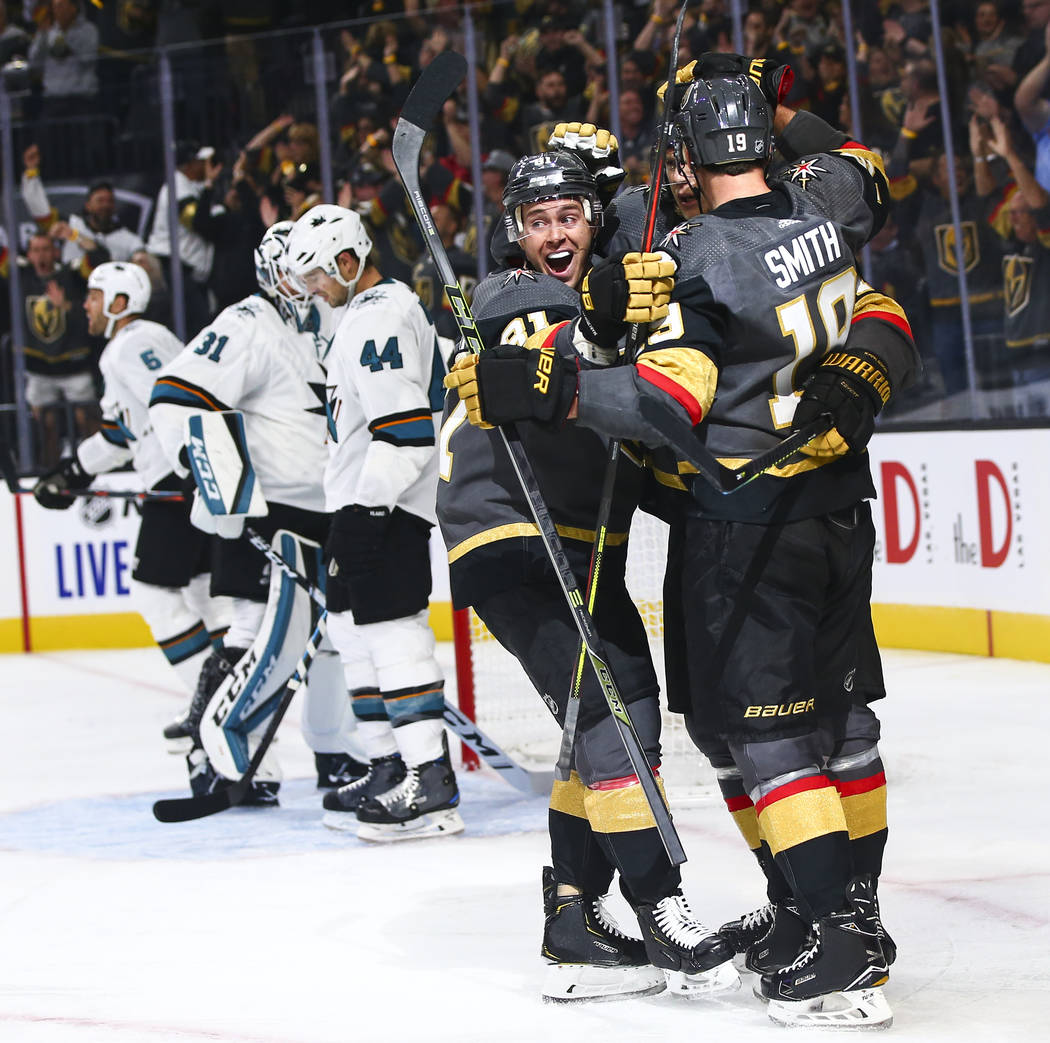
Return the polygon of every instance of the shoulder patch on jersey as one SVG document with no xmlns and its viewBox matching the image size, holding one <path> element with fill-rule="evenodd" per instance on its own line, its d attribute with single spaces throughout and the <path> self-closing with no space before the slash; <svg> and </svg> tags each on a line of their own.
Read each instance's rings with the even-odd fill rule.
<svg viewBox="0 0 1050 1043">
<path fill-rule="evenodd" d="M 661 242 L 660 246 L 672 246 L 676 248 L 680 247 L 680 239 L 685 236 L 689 235 L 693 227 L 698 227 L 693 223 L 693 219 L 689 219 L 679 224 L 670 230 Z"/>
<path fill-rule="evenodd" d="M 503 287 L 508 286 L 512 283 L 518 284 L 522 279 L 528 279 L 532 281 L 537 281 L 537 277 L 536 273 L 528 269 L 522 268 L 517 268 L 507 272 L 503 277 L 502 282 Z"/>
<path fill-rule="evenodd" d="M 381 284 L 369 288 L 354 296 L 352 303 L 359 306 L 365 305 L 374 300 L 387 296 Z"/>
<path fill-rule="evenodd" d="M 818 175 L 828 173 L 827 169 L 818 165 L 816 159 L 804 159 L 787 169 L 786 175 L 789 180 L 798 184 L 806 191 L 810 181 L 821 181 Z"/>
</svg>

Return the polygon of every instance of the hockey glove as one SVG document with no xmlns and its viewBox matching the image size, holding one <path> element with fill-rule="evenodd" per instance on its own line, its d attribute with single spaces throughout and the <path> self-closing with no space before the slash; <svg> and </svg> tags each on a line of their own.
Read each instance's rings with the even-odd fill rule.
<svg viewBox="0 0 1050 1043">
<path fill-rule="evenodd" d="M 82 490 L 89 487 L 95 476 L 85 471 L 75 455 L 60 460 L 55 468 L 41 476 L 32 491 L 35 498 L 42 508 L 64 510 L 71 506 L 74 498 L 65 494 L 70 491 Z"/>
<path fill-rule="evenodd" d="M 825 415 L 830 416 L 833 426 L 825 435 L 820 436 L 801 451 L 807 455 L 817 457 L 832 457 L 862 451 L 869 441 L 874 429 L 874 420 L 890 397 L 891 389 L 885 373 L 885 364 L 871 352 L 850 353 L 836 352 L 827 357 L 804 384 L 801 399 L 795 411 L 791 427 L 796 431 Z"/>
<path fill-rule="evenodd" d="M 621 338 L 628 323 L 650 323 L 666 317 L 674 282 L 675 262 L 666 252 L 648 253 L 629 252 L 606 259 L 591 269 L 584 278 L 581 292 L 582 312 L 579 327 L 588 341 L 608 347 Z"/>
<path fill-rule="evenodd" d="M 713 79 L 741 75 L 747 75 L 758 85 L 770 106 L 774 108 L 783 102 L 793 86 L 794 73 L 790 66 L 779 64 L 770 59 L 752 58 L 739 54 L 716 52 L 707 52 L 695 64 L 692 74 L 695 79 Z"/>
<path fill-rule="evenodd" d="M 387 507 L 353 504 L 341 508 L 334 515 L 325 546 L 330 575 L 342 574 L 352 576 L 376 572 L 383 564 L 385 543 L 390 526 L 391 512 Z"/>
<path fill-rule="evenodd" d="M 530 419 L 555 427 L 564 422 L 576 394 L 578 367 L 577 360 L 559 355 L 552 346 L 534 349 L 513 345 L 500 345 L 477 354 L 461 358 L 444 380 L 445 387 L 456 390 L 466 406 L 468 419 L 472 425 L 486 429 L 512 421 Z"/>
<path fill-rule="evenodd" d="M 572 122 L 557 124 L 548 141 L 548 148 L 567 152 L 580 159 L 595 179 L 602 208 L 608 207 L 626 176 L 626 172 L 619 164 L 617 138 L 609 131 L 598 127 L 593 124 Z"/>
<path fill-rule="evenodd" d="M 584 162 L 592 173 L 603 167 L 618 165 L 618 142 L 615 135 L 590 123 L 569 122 L 557 124 L 548 141 L 548 149 L 557 148 L 571 152 Z"/>
<path fill-rule="evenodd" d="M 674 110 L 678 109 L 687 86 L 695 77 L 694 70 L 698 62 L 694 60 L 676 70 L 675 82 L 676 90 L 676 96 L 674 100 Z M 667 88 L 667 81 L 663 81 L 657 89 L 657 99 L 663 104 Z"/>
</svg>

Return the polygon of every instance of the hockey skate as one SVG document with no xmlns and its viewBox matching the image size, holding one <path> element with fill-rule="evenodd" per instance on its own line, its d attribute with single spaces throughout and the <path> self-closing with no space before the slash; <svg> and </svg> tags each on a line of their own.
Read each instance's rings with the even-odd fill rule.
<svg viewBox="0 0 1050 1043">
<path fill-rule="evenodd" d="M 733 949 L 725 940 L 705 926 L 692 912 L 681 892 L 675 892 L 654 905 L 643 904 L 635 908 L 648 956 L 653 965 L 664 970 L 669 992 L 689 998 L 697 998 L 739 988 L 740 978 L 733 964 Z"/>
<path fill-rule="evenodd" d="M 356 832 L 359 826 L 355 813 L 360 805 L 366 800 L 391 789 L 403 781 L 406 774 L 406 768 L 399 753 L 372 760 L 363 776 L 324 795 L 323 806 L 326 812 L 322 819 L 322 824 L 330 829 Z"/>
<path fill-rule="evenodd" d="M 358 808 L 356 814 L 359 824 L 357 835 L 362 840 L 382 842 L 455 834 L 465 829 L 457 808 L 460 799 L 454 772 L 446 756 L 408 768 L 402 781 L 389 790 L 367 798 Z"/>
<path fill-rule="evenodd" d="M 767 973 L 793 962 L 808 937 L 809 926 L 799 914 L 796 904 L 790 902 L 770 903 L 720 927 L 718 933 L 735 950 L 737 966 L 759 974 Z"/>
<path fill-rule="evenodd" d="M 195 797 L 205 796 L 231 784 L 230 780 L 223 777 L 212 766 L 203 748 L 195 745 L 187 756 L 187 763 L 191 791 Z M 280 779 L 267 765 L 267 757 L 263 761 L 252 780 L 247 793 L 237 806 L 271 807 L 279 804 Z"/>
<path fill-rule="evenodd" d="M 174 754 L 189 753 L 196 744 L 199 724 L 210 699 L 232 668 L 244 654 L 247 649 L 237 648 L 228 649 L 224 647 L 215 651 L 204 661 L 190 705 L 186 712 L 163 728 L 163 735 L 168 744 L 168 752 Z"/>
<path fill-rule="evenodd" d="M 336 789 L 347 785 L 367 775 L 370 766 L 357 760 L 348 753 L 314 753 L 314 759 L 318 777 L 317 789 Z"/>
<path fill-rule="evenodd" d="M 821 918 L 812 927 L 812 941 L 790 965 L 762 976 L 759 982 L 759 993 L 769 1000 L 768 1013 L 774 1023 L 789 1027 L 887 1028 L 892 1022 L 892 1013 L 881 988 L 888 979 L 887 963 L 878 938 L 874 901 L 868 881 L 859 879 L 852 882 L 847 892 L 847 909 Z"/>
<path fill-rule="evenodd" d="M 605 909 L 603 896 L 579 894 L 558 897 L 553 867 L 544 867 L 542 879 L 543 900 L 545 919 L 541 955 L 549 963 L 542 989 L 542 1001 L 560 1003 L 625 999 L 662 992 L 667 987 L 663 972 L 651 965 L 643 941 L 624 934 Z"/>
</svg>

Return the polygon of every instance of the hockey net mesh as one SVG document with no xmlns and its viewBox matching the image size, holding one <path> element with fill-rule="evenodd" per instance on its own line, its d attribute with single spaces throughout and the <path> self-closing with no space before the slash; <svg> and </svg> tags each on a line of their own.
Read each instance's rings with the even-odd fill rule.
<svg viewBox="0 0 1050 1043">
<path fill-rule="evenodd" d="M 561 733 L 516 659 L 497 642 L 473 611 L 469 611 L 469 650 L 473 673 L 475 722 L 523 767 L 550 770 L 557 759 Z M 644 622 L 662 691 L 665 679 L 664 671 L 662 583 L 667 547 L 667 525 L 651 516 L 637 511 L 632 522 L 626 578 L 627 586 Z M 702 800 L 718 795 L 713 772 L 689 739 L 681 716 L 663 709 L 661 771 L 671 803 Z"/>
</svg>

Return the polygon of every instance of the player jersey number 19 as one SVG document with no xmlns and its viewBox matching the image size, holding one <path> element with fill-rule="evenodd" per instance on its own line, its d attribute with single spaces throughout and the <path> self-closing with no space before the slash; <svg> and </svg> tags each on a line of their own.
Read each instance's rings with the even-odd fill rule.
<svg viewBox="0 0 1050 1043">
<path fill-rule="evenodd" d="M 852 266 L 822 283 L 815 293 L 811 290 L 776 307 L 776 314 L 782 334 L 793 339 L 795 357 L 774 374 L 770 410 L 774 428 L 780 429 L 790 425 L 799 399 L 795 382 L 797 369 L 804 359 L 818 350 L 822 356 L 845 342 L 849 332 L 856 295 L 857 274 Z M 813 318 L 813 303 L 822 328 L 819 332 Z"/>
</svg>

